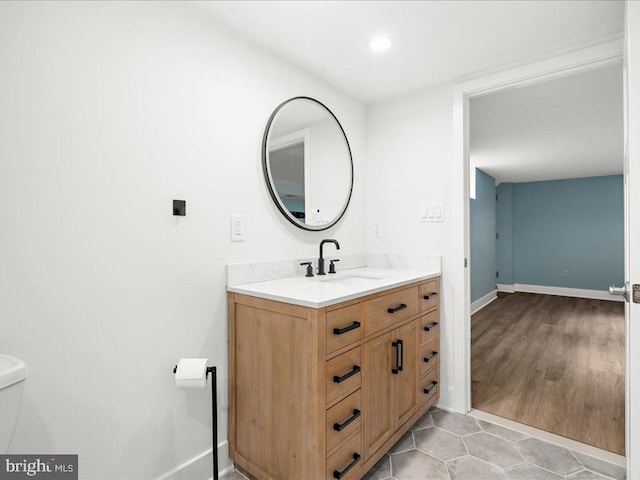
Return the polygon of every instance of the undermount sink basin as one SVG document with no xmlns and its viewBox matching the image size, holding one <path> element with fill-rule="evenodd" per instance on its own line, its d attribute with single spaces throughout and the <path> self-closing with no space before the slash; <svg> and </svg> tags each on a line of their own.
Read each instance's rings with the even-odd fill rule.
<svg viewBox="0 0 640 480">
<path fill-rule="evenodd" d="M 379 280 L 385 277 L 380 276 L 374 276 L 353 274 L 353 275 L 336 276 L 336 277 L 328 275 L 323 278 L 315 278 L 316 281 L 334 284 L 345 285 L 356 285 L 365 284 L 370 282 Z"/>
</svg>

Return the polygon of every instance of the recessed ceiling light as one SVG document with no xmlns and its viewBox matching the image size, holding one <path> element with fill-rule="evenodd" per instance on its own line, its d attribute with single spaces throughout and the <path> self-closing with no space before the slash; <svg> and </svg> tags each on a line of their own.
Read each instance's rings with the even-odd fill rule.
<svg viewBox="0 0 640 480">
<path fill-rule="evenodd" d="M 369 44 L 371 50 L 376 51 L 384 51 L 390 48 L 393 43 L 393 39 L 387 36 L 378 36 L 371 40 Z"/>
</svg>

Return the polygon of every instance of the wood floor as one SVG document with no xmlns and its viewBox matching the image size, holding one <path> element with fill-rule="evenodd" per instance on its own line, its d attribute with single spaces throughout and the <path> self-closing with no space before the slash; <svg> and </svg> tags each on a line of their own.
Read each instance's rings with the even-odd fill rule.
<svg viewBox="0 0 640 480">
<path fill-rule="evenodd" d="M 624 303 L 523 293 L 509 294 L 499 294 L 499 299 L 472 316 L 472 406 L 477 409 L 560 435 L 624 456 L 624 338 Z"/>
</svg>

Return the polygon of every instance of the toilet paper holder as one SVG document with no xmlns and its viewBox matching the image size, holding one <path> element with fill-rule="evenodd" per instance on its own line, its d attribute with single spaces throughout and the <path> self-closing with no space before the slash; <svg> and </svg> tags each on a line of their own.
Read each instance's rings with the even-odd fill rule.
<svg viewBox="0 0 640 480">
<path fill-rule="evenodd" d="M 212 442 L 213 464 L 213 480 L 218 480 L 218 469 L 217 426 L 217 375 L 215 366 L 206 367 L 206 377 L 209 378 L 209 374 L 211 374 L 212 402 Z M 173 369 L 174 375 L 177 371 L 177 365 L 175 365 Z"/>
</svg>

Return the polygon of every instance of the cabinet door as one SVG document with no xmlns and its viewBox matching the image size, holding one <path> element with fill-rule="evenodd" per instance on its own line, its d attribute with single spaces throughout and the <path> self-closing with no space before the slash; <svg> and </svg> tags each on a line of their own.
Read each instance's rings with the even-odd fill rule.
<svg viewBox="0 0 640 480">
<path fill-rule="evenodd" d="M 396 338 L 394 331 L 381 335 L 363 344 L 363 387 L 364 439 L 364 447 L 365 461 L 382 446 L 382 445 L 395 431 L 393 412 L 394 391 L 393 386 L 396 375 L 392 374 L 392 370 L 395 366 L 395 350 L 392 344 Z"/>
<path fill-rule="evenodd" d="M 417 387 L 418 375 L 418 331 L 418 320 L 414 320 L 396 330 L 396 343 L 400 345 L 401 363 L 402 370 L 397 375 L 393 375 L 395 382 L 395 429 L 397 429 L 405 423 L 415 412 L 418 407 Z"/>
</svg>

